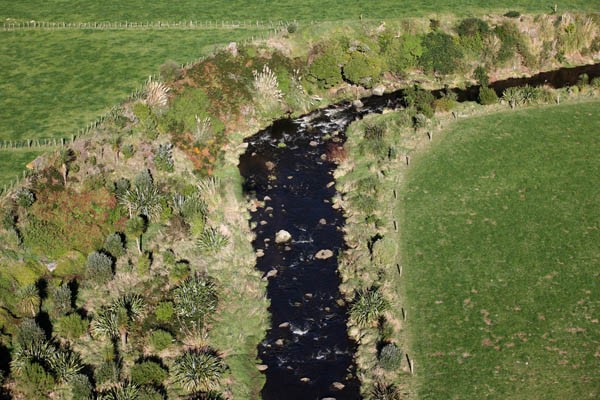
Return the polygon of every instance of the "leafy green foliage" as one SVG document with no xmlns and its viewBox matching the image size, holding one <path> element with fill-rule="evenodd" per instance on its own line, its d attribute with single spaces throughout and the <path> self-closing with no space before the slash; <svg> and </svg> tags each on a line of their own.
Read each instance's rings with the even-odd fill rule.
<svg viewBox="0 0 600 400">
<path fill-rule="evenodd" d="M 343 67 L 343 75 L 345 79 L 352 83 L 361 85 L 368 88 L 372 87 L 379 79 L 382 73 L 382 61 L 377 54 L 370 52 L 367 53 L 359 51 L 352 52 L 348 61 Z"/>
<path fill-rule="evenodd" d="M 18 390 L 24 394 L 28 398 L 35 399 L 42 398 L 46 398 L 49 392 L 54 388 L 55 380 L 51 373 L 46 370 L 43 366 L 36 362 L 27 362 L 24 366 L 16 375 L 16 381 Z"/>
<path fill-rule="evenodd" d="M 315 48 L 314 52 L 316 53 L 315 57 L 309 67 L 308 74 L 309 79 L 316 83 L 322 88 L 327 88 L 335 86 L 343 82 L 341 67 L 346 63 L 348 56 L 343 50 L 341 43 L 334 42 L 321 44 Z"/>
<path fill-rule="evenodd" d="M 72 291 L 68 285 L 63 284 L 57 287 L 53 287 L 50 291 L 51 308 L 52 314 L 57 316 L 66 314 L 72 311 Z"/>
<path fill-rule="evenodd" d="M 180 65 L 176 62 L 172 60 L 168 60 L 159 66 L 159 74 L 161 79 L 165 82 L 169 82 L 177 80 L 181 78 L 183 74 Z"/>
<path fill-rule="evenodd" d="M 357 293 L 355 300 L 350 309 L 350 315 L 353 321 L 360 327 L 365 327 L 370 325 L 377 321 L 384 311 L 388 309 L 389 305 L 379 290 L 371 288 L 367 290 L 362 290 Z"/>
<path fill-rule="evenodd" d="M 213 351 L 206 349 L 194 350 L 188 351 L 175 359 L 172 369 L 173 380 L 188 390 L 192 391 L 203 390 L 209 390 L 215 387 L 219 382 L 226 367 L 222 360 Z"/>
<path fill-rule="evenodd" d="M 133 383 L 140 386 L 147 385 L 153 385 L 160 386 L 167 379 L 168 375 L 167 371 L 159 364 L 153 361 L 143 361 L 143 362 L 133 365 L 130 372 L 132 384 Z"/>
<path fill-rule="evenodd" d="M 80 374 L 76 374 L 70 379 L 69 384 L 69 389 L 72 400 L 87 400 L 92 398 L 92 394 L 93 388 L 91 383 L 86 375 Z"/>
<path fill-rule="evenodd" d="M 394 34 L 386 31 L 380 38 L 380 44 L 383 56 L 387 64 L 388 69 L 393 72 L 399 74 L 417 66 L 419 58 L 423 53 L 421 37 L 416 35 L 403 35 L 397 39 Z"/>
<path fill-rule="evenodd" d="M 424 36 L 422 43 L 423 49 L 423 53 L 419 60 L 421 66 L 428 72 L 438 73 L 444 75 L 450 74 L 458 71 L 462 66 L 462 62 L 463 54 L 461 49 L 455 41 L 453 37 L 445 33 L 433 32 Z"/>
<path fill-rule="evenodd" d="M 488 105 L 495 104 L 498 102 L 498 97 L 495 91 L 495 90 L 492 89 L 486 86 L 482 86 L 479 90 L 479 94 L 478 99 L 480 104 L 484 105 Z"/>
<path fill-rule="evenodd" d="M 496 34 L 501 41 L 501 46 L 495 58 L 496 64 L 505 65 L 517 55 L 522 55 L 525 65 L 531 67 L 535 66 L 536 61 L 529 49 L 523 35 L 519 30 L 517 26 L 514 22 L 506 22 L 495 27 L 493 32 Z"/>
<path fill-rule="evenodd" d="M 480 65 L 475 68 L 473 75 L 473 78 L 476 80 L 478 85 L 483 86 L 488 86 L 489 84 L 489 77 L 486 70 L 483 66 Z"/>
<path fill-rule="evenodd" d="M 456 32 L 461 36 L 473 37 L 476 36 L 482 36 L 488 33 L 490 29 L 488 23 L 478 18 L 468 18 L 461 21 L 457 27 Z"/>
<path fill-rule="evenodd" d="M 433 108 L 433 103 L 435 99 L 433 95 L 430 91 L 425 90 L 416 85 L 405 89 L 403 96 L 403 100 L 408 107 L 415 108 L 417 111 L 422 113 L 429 118 L 433 117 L 434 113 Z"/>
<path fill-rule="evenodd" d="M 74 340 L 80 337 L 86 333 L 89 325 L 89 322 L 76 313 L 73 313 L 59 318 L 55 327 L 56 333 L 62 337 L 70 340 Z"/>
<path fill-rule="evenodd" d="M 150 345 L 157 351 L 161 351 L 173 344 L 173 336 L 169 332 L 162 330 L 156 330 L 150 334 L 149 341 Z"/>
<path fill-rule="evenodd" d="M 154 311 L 157 320 L 161 322 L 168 322 L 172 319 L 174 312 L 174 307 L 173 302 L 166 301 L 164 302 L 160 302 L 156 307 Z"/>
</svg>

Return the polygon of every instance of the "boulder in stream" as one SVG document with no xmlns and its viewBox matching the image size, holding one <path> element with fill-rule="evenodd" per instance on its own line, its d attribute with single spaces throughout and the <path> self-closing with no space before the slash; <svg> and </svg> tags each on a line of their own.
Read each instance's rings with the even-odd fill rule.
<svg viewBox="0 0 600 400">
<path fill-rule="evenodd" d="M 330 258 L 334 255 L 333 251 L 332 251 L 328 249 L 322 249 L 317 252 L 315 256 L 316 259 L 324 260 Z"/>
<path fill-rule="evenodd" d="M 282 244 L 291 241 L 292 237 L 290 233 L 284 230 L 280 230 L 276 233 L 275 238 L 275 242 L 278 244 Z"/>
</svg>

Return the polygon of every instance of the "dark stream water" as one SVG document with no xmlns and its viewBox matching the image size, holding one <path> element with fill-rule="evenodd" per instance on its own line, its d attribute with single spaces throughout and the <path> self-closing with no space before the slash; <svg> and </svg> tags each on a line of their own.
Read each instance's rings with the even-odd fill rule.
<svg viewBox="0 0 600 400">
<path fill-rule="evenodd" d="M 258 258 L 257 268 L 269 277 L 267 293 L 271 302 L 270 311 L 272 324 L 259 348 L 259 355 L 266 367 L 266 382 L 261 395 L 266 400 L 308 400 L 330 398 L 341 400 L 360 399 L 359 383 L 355 375 L 354 353 L 355 345 L 348 337 L 346 328 L 347 308 L 340 295 L 336 255 L 345 248 L 342 229 L 345 222 L 342 211 L 332 207 L 331 199 L 335 194 L 333 183 L 333 173 L 336 167 L 335 154 L 342 149 L 345 129 L 351 122 L 371 113 L 381 113 L 384 108 L 397 108 L 402 106 L 402 90 L 382 96 L 373 96 L 362 100 L 364 106 L 358 111 L 349 103 L 334 105 L 293 120 L 282 119 L 246 140 L 248 148 L 240 158 L 240 171 L 245 180 L 245 192 L 266 204 L 251 213 L 251 222 L 256 224 L 254 248 L 265 255 Z M 519 78 L 496 82 L 491 85 L 498 93 L 510 86 L 547 84 L 556 88 L 574 84 L 580 74 L 586 73 L 592 78 L 600 75 L 600 64 L 544 73 L 528 78 Z M 465 89 L 451 89 L 458 94 L 459 101 L 472 101 L 477 98 L 478 86 Z M 284 244 L 275 244 L 275 233 L 282 229 L 291 233 L 292 241 Z M 335 256 L 325 259 L 315 259 L 316 253 L 323 249 L 331 250 Z M 434 91 L 435 96 L 440 96 L 443 91 Z"/>
</svg>

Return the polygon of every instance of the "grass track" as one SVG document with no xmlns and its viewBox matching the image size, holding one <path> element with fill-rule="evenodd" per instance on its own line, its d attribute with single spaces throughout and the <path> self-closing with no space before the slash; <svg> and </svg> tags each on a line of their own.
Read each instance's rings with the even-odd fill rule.
<svg viewBox="0 0 600 400">
<path fill-rule="evenodd" d="M 303 0 L 299 1 L 285 0 L 255 0 L 251 1 L 233 0 L 216 2 L 205 0 L 185 0 L 174 2 L 135 0 L 125 2 L 112 0 L 105 1 L 79 0 L 70 1 L 58 0 L 31 0 L 19 2 L 4 0 L 0 2 L 0 18 L 15 18 L 21 20 L 62 21 L 73 22 L 124 21 L 222 20 L 274 20 L 289 20 L 314 21 L 349 19 L 355 19 L 362 15 L 366 18 L 386 18 L 419 16 L 440 13 L 451 13 L 460 15 L 479 14 L 511 10 L 517 10 L 521 12 L 549 12 L 553 4 L 558 4 L 558 11 L 600 11 L 600 0 L 557 0 L 550 2 L 530 0 L 487 1 L 477 0 L 395 0 L 346 1 L 332 0 Z"/>
<path fill-rule="evenodd" d="M 443 139 L 414 163 L 404 188 L 403 209 L 403 251 L 406 268 L 406 291 L 415 353 L 417 358 L 420 399 L 472 399 L 493 398 L 546 399 L 592 399 L 600 396 L 600 327 L 597 320 L 600 307 L 600 173 L 600 102 L 524 110 L 468 119 L 455 124 Z"/>
</svg>

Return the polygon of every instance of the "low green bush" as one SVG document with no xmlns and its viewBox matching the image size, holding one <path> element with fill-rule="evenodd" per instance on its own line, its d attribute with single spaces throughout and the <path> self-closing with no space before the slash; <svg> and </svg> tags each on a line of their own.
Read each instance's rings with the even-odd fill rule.
<svg viewBox="0 0 600 400">
<path fill-rule="evenodd" d="M 380 44 L 382 56 L 386 63 L 389 70 L 394 73 L 399 74 L 417 66 L 419 57 L 423 54 L 423 49 L 420 36 L 414 35 L 402 35 L 398 39 L 392 31 L 386 31 L 380 38 Z"/>
<path fill-rule="evenodd" d="M 29 399 L 39 399 L 46 398 L 55 385 L 55 380 L 51 373 L 47 371 L 44 367 L 36 362 L 27 362 L 15 377 L 17 389 L 21 392 Z"/>
<path fill-rule="evenodd" d="M 165 381 L 168 376 L 167 372 L 159 363 L 152 361 L 143 361 L 143 362 L 136 364 L 131 367 L 130 374 L 132 383 L 142 386 L 145 385 L 152 385 L 159 386 Z"/>
<path fill-rule="evenodd" d="M 505 17 L 512 18 L 519 18 L 521 16 L 520 12 L 512 10 L 504 14 Z"/>
<path fill-rule="evenodd" d="M 183 72 L 179 64 L 172 60 L 168 60 L 159 66 L 159 75 L 162 81 L 167 82 L 175 81 L 179 79 L 183 76 Z"/>
<path fill-rule="evenodd" d="M 478 36 L 482 36 L 488 33 L 490 30 L 488 23 L 478 18 L 466 18 L 460 22 L 456 29 L 457 33 L 461 36 L 471 37 Z"/>
<path fill-rule="evenodd" d="M 160 144 L 155 150 L 153 160 L 156 167 L 159 171 L 173 172 L 174 168 L 174 163 L 172 151 L 174 146 L 170 143 L 166 143 L 164 144 Z"/>
<path fill-rule="evenodd" d="M 350 83 L 361 85 L 367 88 L 371 88 L 379 80 L 382 73 L 382 61 L 376 54 L 370 53 L 363 53 L 355 50 L 351 55 L 349 60 L 343 67 L 343 75 L 347 81 L 352 82 Z"/>
<path fill-rule="evenodd" d="M 379 290 L 371 288 L 367 290 L 362 290 L 358 292 L 354 301 L 350 309 L 350 316 L 354 323 L 361 327 L 365 327 L 375 323 L 385 310 L 386 311 L 389 307 L 389 303 L 385 299 Z"/>
<path fill-rule="evenodd" d="M 93 387 L 87 376 L 82 374 L 77 374 L 70 378 L 68 385 L 71 397 L 72 400 L 85 400 L 92 399 Z"/>
<path fill-rule="evenodd" d="M 149 344 L 153 347 L 155 351 L 161 351 L 165 349 L 170 346 L 173 342 L 173 336 L 169 332 L 162 330 L 156 330 L 150 334 L 149 340 Z"/>
<path fill-rule="evenodd" d="M 89 324 L 89 322 L 76 313 L 73 313 L 62 317 L 58 319 L 55 328 L 56 331 L 59 336 L 66 338 L 70 340 L 74 340 L 84 335 L 87 331 Z"/>
<path fill-rule="evenodd" d="M 171 321 L 174 313 L 174 308 L 173 303 L 169 301 L 161 302 L 156 306 L 154 312 L 157 320 L 161 322 L 167 322 Z"/>
<path fill-rule="evenodd" d="M 122 235 L 118 233 L 112 233 L 105 240 L 103 248 L 111 255 L 116 259 L 120 257 L 125 253 L 125 249 Z"/>
<path fill-rule="evenodd" d="M 484 105 L 488 105 L 495 104 L 498 102 L 498 97 L 494 89 L 490 88 L 486 86 L 482 86 L 479 90 L 478 100 L 480 104 Z"/>
<path fill-rule="evenodd" d="M 322 88 L 329 88 L 337 85 L 343 82 L 343 79 L 341 67 L 347 62 L 348 56 L 343 49 L 347 48 L 340 43 L 331 42 L 333 43 L 320 44 L 313 50 L 316 54 L 314 59 L 308 69 L 308 79 L 316 83 Z"/>
<path fill-rule="evenodd" d="M 445 33 L 435 32 L 427 34 L 422 40 L 423 52 L 419 60 L 420 64 L 426 72 L 432 72 L 444 75 L 450 74 L 458 71 L 462 66 L 463 52 L 456 42 L 453 37 Z"/>
</svg>

